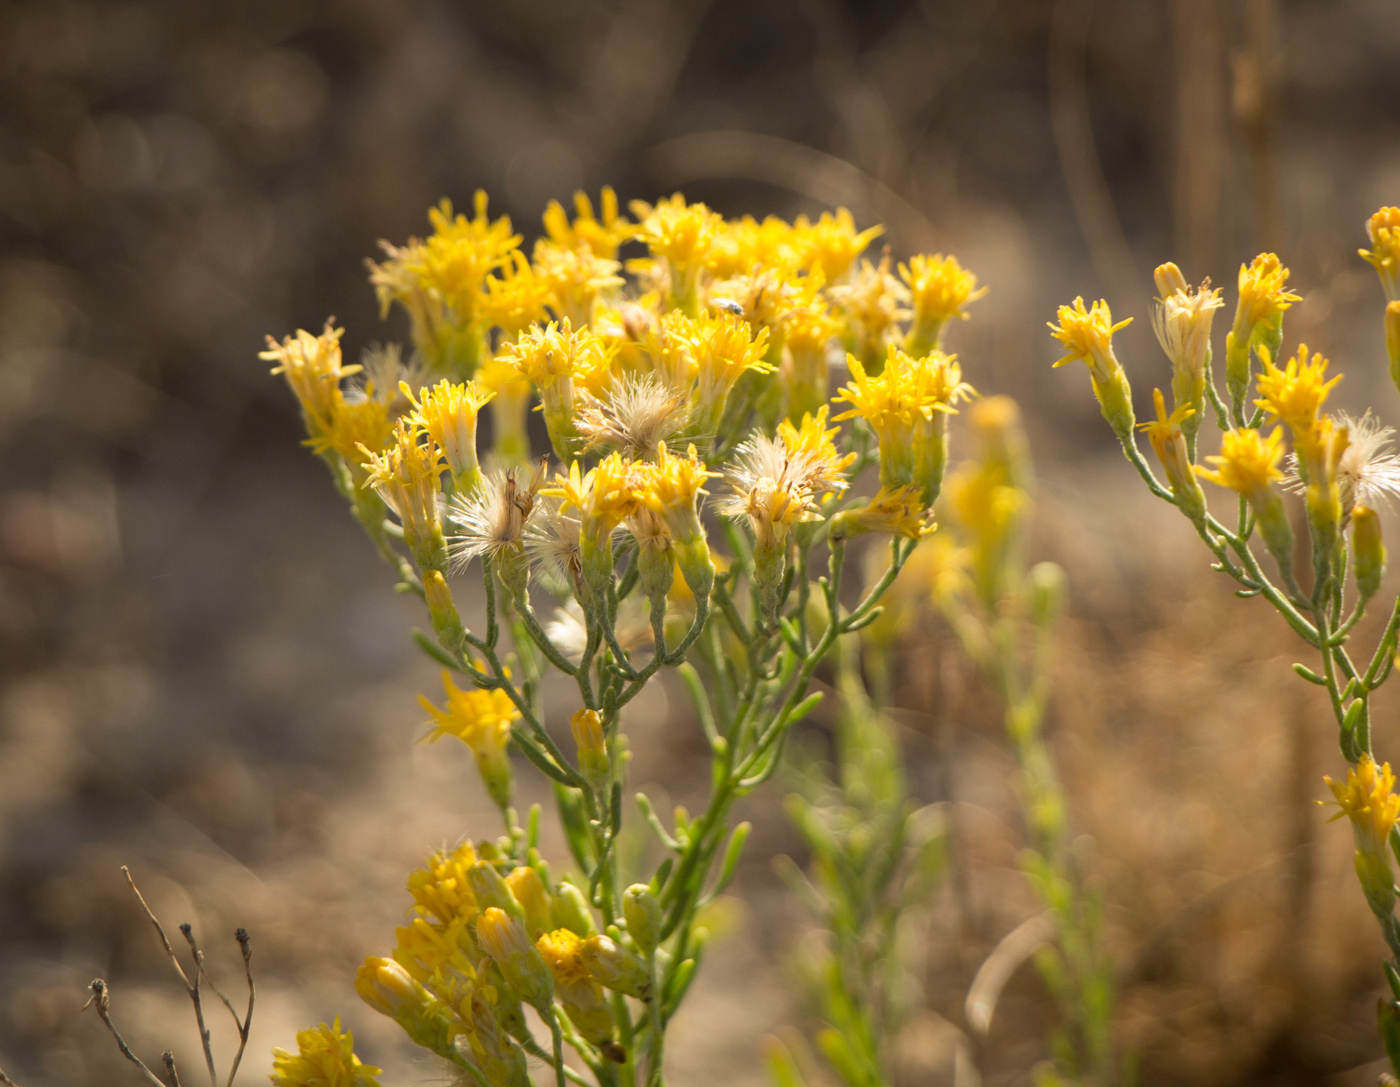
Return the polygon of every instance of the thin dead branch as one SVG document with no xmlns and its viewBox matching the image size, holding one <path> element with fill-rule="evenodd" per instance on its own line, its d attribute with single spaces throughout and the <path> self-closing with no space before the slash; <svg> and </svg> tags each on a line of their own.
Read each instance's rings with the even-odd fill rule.
<svg viewBox="0 0 1400 1087">
<path fill-rule="evenodd" d="M 141 1071 L 149 1083 L 159 1087 L 167 1087 L 129 1047 L 112 1021 L 109 1010 L 110 994 L 106 981 L 96 977 L 90 984 L 91 996 L 84 1006 L 84 1010 L 90 1005 L 94 1006 L 113 1037 L 121 1053 Z M 173 1067 L 173 1056 L 170 1065 Z"/>
</svg>

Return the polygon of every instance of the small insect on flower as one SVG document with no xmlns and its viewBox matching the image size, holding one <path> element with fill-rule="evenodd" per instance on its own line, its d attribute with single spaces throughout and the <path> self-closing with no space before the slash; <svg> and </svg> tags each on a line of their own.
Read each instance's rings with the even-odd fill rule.
<svg viewBox="0 0 1400 1087">
<path fill-rule="evenodd" d="M 448 540 L 449 554 L 457 570 L 483 555 L 497 560 L 506 552 L 523 548 L 527 526 L 535 507 L 538 493 L 545 480 L 548 460 L 542 457 L 535 471 L 522 487 L 517 481 L 517 469 L 490 472 L 481 486 L 468 494 L 454 493 L 448 504 L 448 517 L 459 533 Z"/>
</svg>

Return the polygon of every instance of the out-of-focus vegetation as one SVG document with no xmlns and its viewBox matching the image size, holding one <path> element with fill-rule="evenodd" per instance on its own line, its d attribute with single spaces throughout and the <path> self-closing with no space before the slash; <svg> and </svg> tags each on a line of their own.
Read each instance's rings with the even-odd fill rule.
<svg viewBox="0 0 1400 1087">
<path fill-rule="evenodd" d="M 354 1002 L 354 967 L 399 918 L 402 872 L 492 813 L 465 754 L 411 745 L 431 671 L 402 636 L 413 611 L 386 591 L 372 555 L 304 450 L 293 405 L 252 359 L 266 330 L 316 326 L 334 311 L 362 348 L 381 328 L 361 264 L 378 240 L 423 232 L 422 208 L 483 186 L 529 235 L 546 200 L 611 183 L 625 200 L 680 188 L 729 215 L 851 208 L 861 226 L 883 221 L 895 253 L 953 249 L 993 290 L 948 345 L 976 364 L 981 392 L 1010 392 L 1024 405 L 1041 487 L 1029 552 L 1065 566 L 1071 595 L 1058 631 L 1046 736 L 1061 765 L 1073 830 L 1093 837 L 1093 879 L 1117 962 L 1120 1044 L 1141 1052 L 1144 1083 L 1360 1082 L 1375 1077 L 1375 962 L 1383 953 L 1349 873 L 1348 833 L 1315 805 L 1333 748 L 1324 696 L 1284 683 L 1288 636 L 1200 569 L 1189 527 L 1138 493 L 1083 389 L 1052 377 L 1045 321 L 1066 297 L 1103 294 L 1136 323 L 1120 336 L 1119 355 L 1144 392 L 1164 369 L 1146 319 L 1150 267 L 1168 258 L 1221 284 L 1262 247 L 1284 253 L 1304 301 L 1290 313 L 1291 334 L 1337 359 L 1350 375 L 1335 399 L 1354 409 L 1389 397 L 1372 270 L 1354 256 L 1365 215 L 1400 198 L 1400 13 L 1387 0 L 968 4 L 692 3 L 74 3 L 38 1 L 0 7 L 0 932 L 0 1064 L 22 1084 L 119 1084 L 131 1076 L 95 1019 L 78 1014 L 90 976 L 108 978 L 129 1039 L 145 1053 L 199 1051 L 185 1007 L 118 868 L 126 862 L 166 921 L 191 920 L 223 977 L 240 972 L 233 926 L 252 931 L 262 996 L 241 1082 L 258 1082 L 269 1047 Z M 924 617 L 892 658 L 886 708 L 904 748 L 911 795 L 952 812 L 948 878 L 930 910 L 922 982 L 932 1013 L 900 1032 L 901 1081 L 942 1082 L 949 1074 L 967 986 L 993 946 L 1038 909 L 1015 862 L 1023 842 L 999 702 L 938 619 Z M 750 800 L 755 832 L 738 885 L 745 905 L 673 1034 L 674 1083 L 759 1082 L 756 1036 L 797 1018 L 780 974 L 800 914 L 761 859 L 802 850 L 770 793 Z M 706 744 L 676 697 L 637 707 L 633 780 L 687 802 L 702 789 Z M 989 1083 L 1020 1075 L 1041 1055 L 1054 1008 L 1029 970 L 1005 991 L 978 1063 Z M 365 1059 L 389 1066 L 397 1028 L 363 1012 L 352 1024 Z M 1378 695 L 1372 719 L 1378 753 L 1394 742 L 1394 704 Z"/>
</svg>

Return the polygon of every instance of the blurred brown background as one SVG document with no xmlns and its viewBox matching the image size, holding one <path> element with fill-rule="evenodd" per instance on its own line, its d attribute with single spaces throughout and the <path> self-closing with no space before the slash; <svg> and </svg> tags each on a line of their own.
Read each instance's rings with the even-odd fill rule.
<svg viewBox="0 0 1400 1087">
<path fill-rule="evenodd" d="M 137 1083 L 82 1002 L 94 973 L 113 982 L 113 1015 L 148 1061 L 170 1044 L 193 1075 L 198 1049 L 186 1005 L 117 871 L 126 862 L 167 922 L 191 921 L 233 989 L 235 923 L 252 930 L 261 1004 L 240 1083 L 262 1082 L 271 1045 L 339 1012 L 392 1082 L 437 1081 L 438 1070 L 407 1064 L 395 1028 L 360 1005 L 349 984 L 360 958 L 386 949 L 403 908 L 402 874 L 430 848 L 495 828 L 463 751 L 418 747 L 415 693 L 437 682 L 404 635 L 415 618 L 304 449 L 292 399 L 256 358 L 263 336 L 342 319 L 349 353 L 404 329 L 379 322 L 361 264 L 380 240 L 423 231 L 428 204 L 484 187 L 530 238 L 546 200 L 611 183 L 625 200 L 683 190 L 729 215 L 852 209 L 861 225 L 884 221 L 894 251 L 952 250 L 993 289 L 952 337 L 972 383 L 1025 405 L 1042 483 L 1038 553 L 1065 563 L 1074 586 L 1052 727 L 1123 963 L 1122 1035 L 1151 1083 L 1374 1083 L 1380 1049 L 1372 1028 L 1382 946 L 1349 875 L 1349 831 L 1323 824 L 1321 774 L 1339 771 L 1327 710 L 1286 669 L 1294 648 L 1260 603 L 1232 599 L 1184 524 L 1148 501 L 1113 448 L 1078 369 L 1051 373 L 1046 318 L 1079 292 L 1139 318 L 1121 342 L 1140 399 L 1166 376 L 1147 321 L 1151 267 L 1167 258 L 1230 288 L 1240 260 L 1277 247 L 1306 297 L 1288 327 L 1349 372 L 1337 399 L 1392 415 L 1373 272 L 1355 256 L 1366 214 L 1400 198 L 1400 6 L 1392 0 L 1017 0 L 836 3 L 832 0 L 521 0 L 502 4 L 356 0 L 74 2 L 0 3 L 0 1064 L 25 1087 Z M 925 1018 L 902 1062 L 907 1083 L 949 1083 L 949 1032 L 976 964 L 1033 907 L 1013 861 L 1020 841 L 996 709 L 931 620 L 905 654 L 899 714 L 921 799 L 956 805 L 967 891 L 933 903 Z M 673 1084 L 759 1083 L 756 1036 L 801 1017 L 782 985 L 794 909 L 775 884 L 765 857 L 797 848 L 779 813 L 777 785 L 752 803 L 758 826 L 740 886 L 747 904 L 677 1029 Z M 635 781 L 682 800 L 703 788 L 703 749 L 663 688 L 634 717 Z M 1051 1014 L 1029 969 L 1007 993 L 980 1063 L 986 1082 L 1026 1082 Z M 1396 754 L 1395 698 L 1380 701 L 1379 751 Z M 213 1020 L 221 1055 L 232 1032 Z"/>
</svg>

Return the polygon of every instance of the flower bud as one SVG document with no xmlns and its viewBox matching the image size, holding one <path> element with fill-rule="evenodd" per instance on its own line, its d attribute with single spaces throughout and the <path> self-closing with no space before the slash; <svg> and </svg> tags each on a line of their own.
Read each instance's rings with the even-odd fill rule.
<svg viewBox="0 0 1400 1087">
<path fill-rule="evenodd" d="M 705 536 L 701 534 L 686 541 L 678 540 L 674 547 L 675 556 L 684 581 L 697 601 L 708 599 L 715 579 L 715 566 Z"/>
<path fill-rule="evenodd" d="M 1400 389 L 1400 300 L 1388 302 L 1384 319 L 1386 344 L 1390 362 L 1390 371 L 1393 383 Z"/>
<path fill-rule="evenodd" d="M 443 1055 L 450 1051 L 453 1033 L 443 1006 L 395 960 L 369 956 L 360 969 L 355 980 L 356 992 L 372 1007 L 396 1021 L 416 1044 Z"/>
<path fill-rule="evenodd" d="M 1059 612 L 1065 595 L 1066 579 L 1063 569 L 1057 564 L 1048 561 L 1036 564 L 1029 573 L 1033 619 L 1037 626 L 1043 627 L 1049 624 Z"/>
<path fill-rule="evenodd" d="M 1385 571 L 1386 552 L 1383 543 L 1379 517 L 1373 509 L 1358 505 L 1352 510 L 1352 541 L 1354 557 L 1354 573 L 1359 593 L 1363 599 L 1368 599 L 1378 591 Z"/>
<path fill-rule="evenodd" d="M 541 932 L 546 931 L 551 927 L 550 895 L 536 870 L 528 866 L 518 866 L 503 881 L 523 910 L 527 928 L 531 936 L 537 938 Z"/>
<path fill-rule="evenodd" d="M 579 766 L 586 780 L 596 789 L 600 788 L 608 781 L 609 770 L 605 739 L 600 715 L 594 710 L 585 708 L 577 711 L 570 717 L 570 726 L 577 747 Z"/>
<path fill-rule="evenodd" d="M 643 594 L 652 602 L 669 594 L 674 577 L 676 562 L 672 546 L 668 541 L 662 546 L 640 546 L 637 555 L 639 579 L 638 584 Z M 638 516 L 648 512 L 643 510 Z"/>
<path fill-rule="evenodd" d="M 483 947 L 496 963 L 507 983 L 524 1001 L 543 1014 L 547 1013 L 553 998 L 553 976 L 528 936 L 522 918 L 510 916 L 499 908 L 489 907 L 477 918 L 477 931 Z"/>
<path fill-rule="evenodd" d="M 634 953 L 620 946 L 608 936 L 596 935 L 582 941 L 579 952 L 581 962 L 589 974 L 606 988 L 644 1000 L 650 999 L 651 992 L 650 974 L 644 961 Z"/>
<path fill-rule="evenodd" d="M 638 883 L 629 887 L 624 894 L 622 908 L 628 931 L 643 954 L 650 954 L 658 945 L 661 929 L 661 913 L 659 904 L 647 885 Z"/>
<path fill-rule="evenodd" d="M 596 928 L 588 904 L 582 891 L 572 883 L 562 882 L 557 889 L 552 899 L 552 914 L 555 927 L 566 929 L 581 937 L 587 937 L 596 934 Z"/>
<path fill-rule="evenodd" d="M 511 917 L 523 919 L 525 915 L 523 909 L 495 867 L 489 863 L 479 862 L 468 869 L 467 876 L 468 883 L 481 909 L 492 907 L 497 908 Z"/>
<path fill-rule="evenodd" d="M 448 586 L 440 570 L 425 570 L 422 579 L 424 593 L 433 628 L 442 644 L 454 649 L 459 648 L 465 639 L 465 632 Z"/>
</svg>

